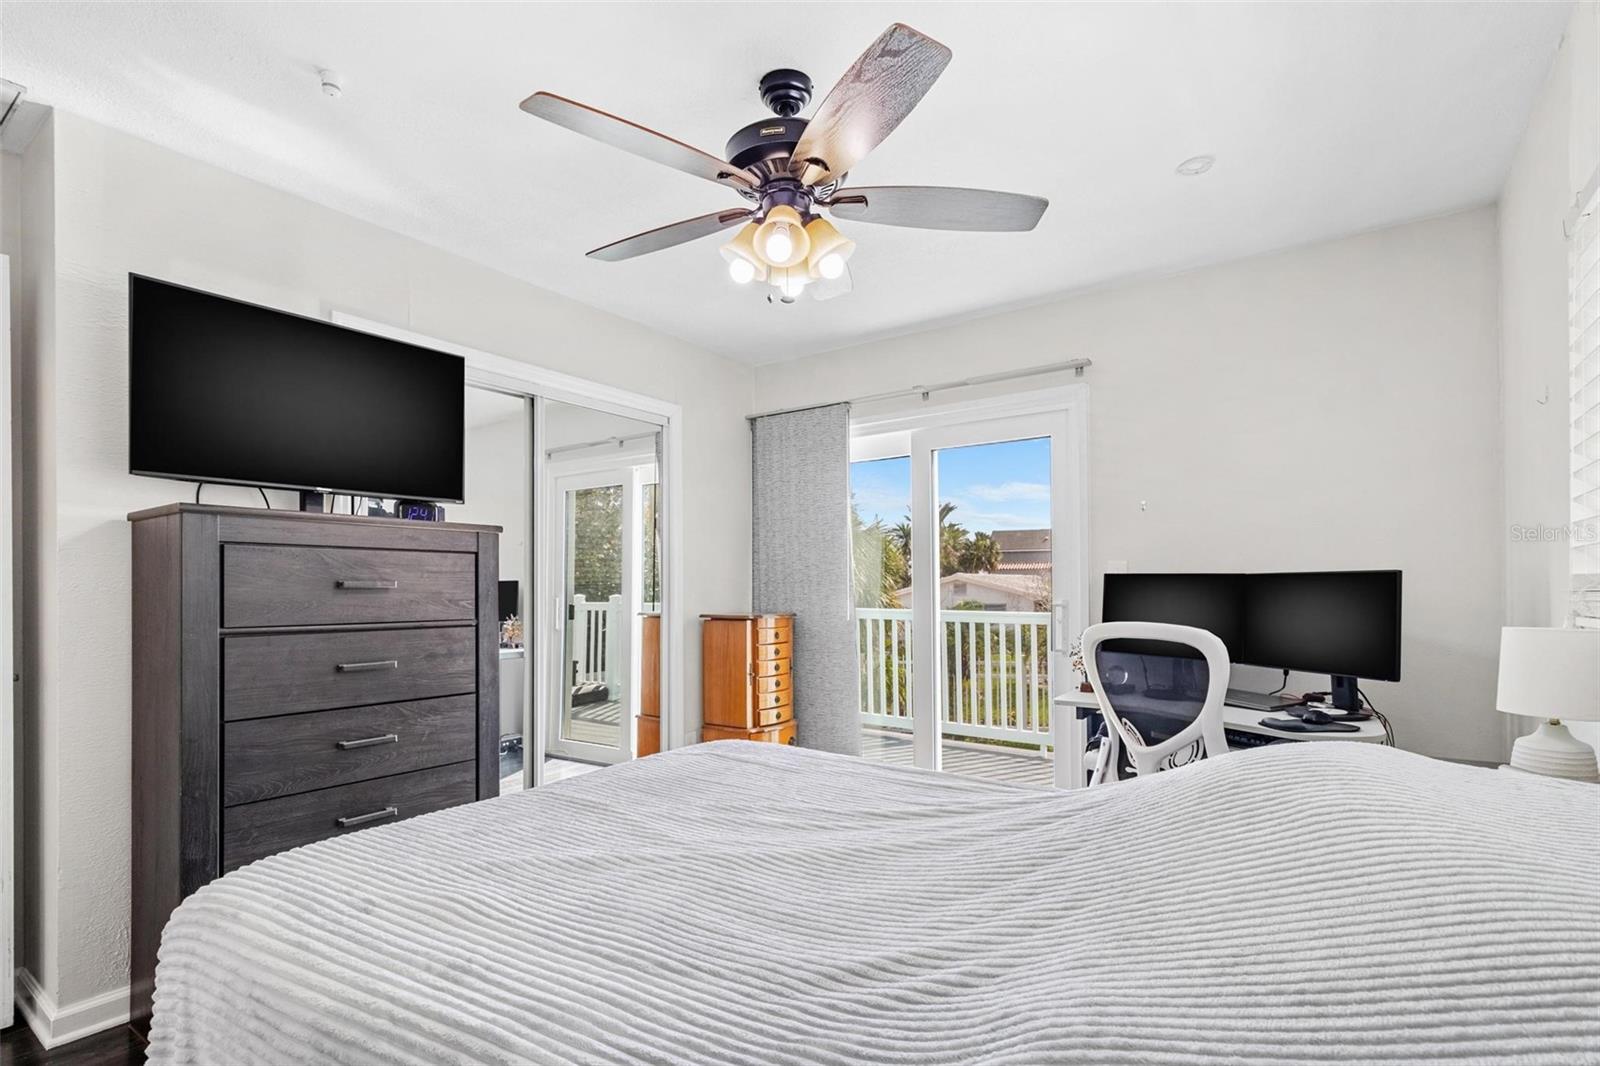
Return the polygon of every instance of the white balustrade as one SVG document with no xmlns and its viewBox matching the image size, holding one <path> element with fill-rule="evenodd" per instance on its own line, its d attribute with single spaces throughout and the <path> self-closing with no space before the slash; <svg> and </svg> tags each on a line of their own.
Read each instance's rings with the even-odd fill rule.
<svg viewBox="0 0 1600 1066">
<path fill-rule="evenodd" d="M 619 644 L 623 626 L 621 597 L 615 594 L 605 601 L 591 601 L 579 594 L 572 597 L 572 617 L 570 621 L 572 668 L 572 685 L 587 681 L 603 682 L 615 690 L 620 677 L 618 672 L 622 666 Z"/>
<path fill-rule="evenodd" d="M 1013 742 L 1041 748 L 1050 743 L 1049 613 L 1045 612 L 1012 612 L 941 609 L 939 618 L 944 632 L 940 719 L 944 735 Z M 904 609 L 857 608 L 856 612 L 860 666 L 860 712 L 864 724 L 907 730 L 911 724 L 910 686 L 912 611 Z"/>
</svg>

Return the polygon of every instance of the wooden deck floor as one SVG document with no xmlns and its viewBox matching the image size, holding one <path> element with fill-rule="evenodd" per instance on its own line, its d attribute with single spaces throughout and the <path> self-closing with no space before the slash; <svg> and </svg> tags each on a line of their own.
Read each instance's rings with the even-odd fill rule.
<svg viewBox="0 0 1600 1066">
<path fill-rule="evenodd" d="M 942 745 L 942 769 L 946 772 L 982 779 L 1047 788 L 1053 785 L 1053 761 L 1040 755 L 1019 750 L 947 739 Z M 862 733 L 862 757 L 895 765 L 912 766 L 912 741 L 911 734 L 867 727 Z"/>
</svg>

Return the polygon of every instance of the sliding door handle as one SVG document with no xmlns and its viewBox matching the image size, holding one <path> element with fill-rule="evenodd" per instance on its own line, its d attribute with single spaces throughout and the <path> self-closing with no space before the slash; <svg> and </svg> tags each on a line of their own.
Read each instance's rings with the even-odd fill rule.
<svg viewBox="0 0 1600 1066">
<path fill-rule="evenodd" d="M 1065 653 L 1068 649 L 1070 640 L 1066 632 L 1070 624 L 1068 606 L 1067 602 L 1056 602 L 1051 604 L 1050 621 L 1050 651 L 1057 653 Z"/>
<path fill-rule="evenodd" d="M 398 660 L 388 660 L 345 663 L 336 664 L 336 671 L 341 673 L 368 672 L 386 670 L 398 670 Z"/>
</svg>

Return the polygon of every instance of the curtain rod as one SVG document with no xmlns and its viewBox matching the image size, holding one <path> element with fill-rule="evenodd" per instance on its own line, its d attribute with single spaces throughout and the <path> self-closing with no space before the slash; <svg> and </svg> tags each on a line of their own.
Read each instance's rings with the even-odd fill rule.
<svg viewBox="0 0 1600 1066">
<path fill-rule="evenodd" d="M 1092 365 L 1091 359 L 1074 359 L 1055 363 L 970 377 L 959 380 L 929 385 L 920 385 L 851 398 L 767 411 L 747 416 L 748 421 L 776 415 L 794 413 L 837 405 L 866 403 L 907 396 L 920 395 L 925 401 L 931 393 L 1071 370 L 1079 378 Z"/>
<path fill-rule="evenodd" d="M 546 453 L 547 457 L 571 451 L 583 450 L 610 444 L 614 444 L 620 448 L 631 442 L 646 439 L 654 439 L 657 435 L 657 431 L 653 430 L 628 436 L 611 436 L 591 441 L 560 446 L 547 449 Z"/>
</svg>

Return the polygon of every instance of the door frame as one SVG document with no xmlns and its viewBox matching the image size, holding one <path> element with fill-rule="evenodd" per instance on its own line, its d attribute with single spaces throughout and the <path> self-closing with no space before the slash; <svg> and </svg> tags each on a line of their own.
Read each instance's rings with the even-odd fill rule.
<svg viewBox="0 0 1600 1066">
<path fill-rule="evenodd" d="M 1087 626 L 1089 614 L 1089 572 L 1088 391 L 1086 385 L 1069 385 L 1018 394 L 862 415 L 851 414 L 851 462 L 910 456 L 912 488 L 912 588 L 933 590 L 930 595 L 914 595 L 912 626 L 913 661 L 943 664 L 943 641 L 939 622 L 938 523 L 927 519 L 937 512 L 936 450 L 1049 435 L 1051 439 L 1052 592 L 1050 670 L 1052 710 L 1068 679 L 1071 640 Z M 914 670 L 909 679 L 913 734 L 913 763 L 920 768 L 939 770 L 942 762 L 942 723 L 938 712 L 943 670 L 928 676 Z"/>
<path fill-rule="evenodd" d="M 690 744 L 685 698 L 686 636 L 695 620 L 687 615 L 684 597 L 682 478 L 684 449 L 683 410 L 680 404 L 553 370 L 336 309 L 329 314 L 332 322 L 379 336 L 462 356 L 466 361 L 466 384 L 529 398 L 533 411 L 528 467 L 534 488 L 528 494 L 527 529 L 535 529 L 534 502 L 546 473 L 543 402 L 555 400 L 606 411 L 656 425 L 662 428 L 659 512 L 667 543 L 662 564 L 662 728 L 664 749 Z M 548 664 L 538 661 L 538 655 L 524 655 L 524 783 L 530 788 L 543 784 L 543 739 L 549 708 L 537 679 L 548 676 Z M 524 566 L 531 577 L 529 595 L 535 609 L 527 622 L 532 632 L 549 632 L 551 596 L 539 577 L 536 537 L 529 536 Z"/>
</svg>

